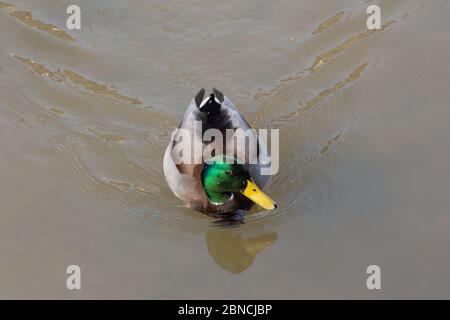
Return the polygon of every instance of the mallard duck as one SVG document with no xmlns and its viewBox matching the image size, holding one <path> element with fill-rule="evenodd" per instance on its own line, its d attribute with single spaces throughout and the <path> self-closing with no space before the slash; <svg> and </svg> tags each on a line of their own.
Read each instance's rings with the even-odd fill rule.
<svg viewBox="0 0 450 320">
<path fill-rule="evenodd" d="M 216 89 L 205 99 L 205 90 L 201 89 L 192 100 L 188 107 L 178 128 L 173 131 L 171 140 L 166 150 L 164 158 L 164 172 L 166 180 L 172 192 L 188 206 L 198 211 L 209 214 L 228 214 L 250 209 L 255 203 L 267 210 L 272 210 L 277 207 L 276 203 L 261 190 L 268 181 L 268 176 L 261 175 L 261 162 L 251 164 L 237 159 L 246 159 L 245 147 L 235 147 L 231 154 L 227 153 L 217 154 L 212 153 L 212 157 L 207 162 L 203 158 L 203 151 L 213 142 L 205 140 L 203 135 L 207 129 L 214 129 L 226 136 L 227 129 L 232 129 L 234 133 L 238 129 L 246 130 L 251 129 L 248 123 L 229 99 Z M 175 151 L 176 147 L 183 139 L 181 132 L 188 132 L 195 151 L 195 143 L 200 146 L 201 154 L 194 154 L 195 160 L 188 163 L 177 161 L 179 156 Z M 258 140 L 258 156 L 265 147 Z M 201 131 L 196 130 L 196 126 L 201 122 Z M 269 161 L 263 161 L 266 165 Z"/>
</svg>

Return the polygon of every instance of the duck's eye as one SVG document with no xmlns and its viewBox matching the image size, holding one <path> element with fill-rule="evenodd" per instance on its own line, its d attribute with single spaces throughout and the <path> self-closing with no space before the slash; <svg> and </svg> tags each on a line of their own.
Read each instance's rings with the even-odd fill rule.
<svg viewBox="0 0 450 320">
<path fill-rule="evenodd" d="M 229 176 L 236 176 L 235 172 L 231 170 L 227 171 L 226 170 L 226 174 Z"/>
</svg>

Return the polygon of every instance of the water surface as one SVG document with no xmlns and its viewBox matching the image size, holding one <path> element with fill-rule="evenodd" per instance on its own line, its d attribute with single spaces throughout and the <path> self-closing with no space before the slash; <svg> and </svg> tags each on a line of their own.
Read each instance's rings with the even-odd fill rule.
<svg viewBox="0 0 450 320">
<path fill-rule="evenodd" d="M 382 10 L 383 29 L 376 31 L 366 30 L 366 1 L 352 0 L 254 1 L 77 1 L 82 11 L 82 30 L 68 31 L 65 26 L 67 1 L 38 0 L 30 1 L 0 1 L 0 298 L 450 298 L 450 258 L 448 248 L 450 237 L 449 103 L 450 97 L 450 2 L 443 0 L 396 0 L 374 1 Z M 238 107 L 254 128 L 279 128 L 281 141 L 280 170 L 266 189 L 280 207 L 271 213 L 253 209 L 241 227 L 223 229 L 212 226 L 213 219 L 188 209 L 174 197 L 164 181 L 162 158 L 172 130 L 177 126 L 188 103 L 201 87 L 221 89 Z M 67 265 L 78 264 L 82 271 L 82 291 L 68 291 L 65 286 Z M 382 269 L 382 291 L 366 290 L 366 268 L 373 263 Z"/>
</svg>

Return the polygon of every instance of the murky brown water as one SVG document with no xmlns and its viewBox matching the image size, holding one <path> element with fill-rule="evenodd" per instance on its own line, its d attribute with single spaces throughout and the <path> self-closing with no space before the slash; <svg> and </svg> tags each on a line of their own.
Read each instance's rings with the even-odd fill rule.
<svg viewBox="0 0 450 320">
<path fill-rule="evenodd" d="M 348 0 L 252 1 L 77 1 L 82 11 L 82 31 L 67 31 L 65 25 L 67 1 L 38 0 L 16 1 L 0 2 L 0 298 L 450 298 L 450 197 L 449 142 L 450 96 L 450 3 L 446 0 L 399 0 L 373 1 L 382 8 L 383 30 L 369 32 L 365 26 L 367 1 Z M 282 142 L 280 172 L 269 183 L 267 191 L 278 203 L 280 208 L 272 213 L 254 210 L 240 228 L 222 229 L 211 226 L 212 219 L 182 207 L 165 184 L 162 168 L 163 154 L 169 138 L 193 95 L 202 87 L 215 87 L 225 92 L 255 128 L 279 128 Z M 77 263 L 82 269 L 82 290 L 75 292 L 65 289 L 66 266 Z M 366 268 L 373 263 L 382 267 L 382 291 L 366 290 Z"/>
</svg>

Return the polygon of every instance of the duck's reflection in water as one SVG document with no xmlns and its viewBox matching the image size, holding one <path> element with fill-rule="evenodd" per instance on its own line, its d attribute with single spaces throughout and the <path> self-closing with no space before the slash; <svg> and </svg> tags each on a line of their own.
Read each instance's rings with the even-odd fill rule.
<svg viewBox="0 0 450 320">
<path fill-rule="evenodd" d="M 238 274 L 249 268 L 253 263 L 257 255 L 277 240 L 277 233 L 265 230 L 247 230 L 243 228 L 211 228 L 206 234 L 206 240 L 208 251 L 211 256 L 220 267 L 233 274 Z"/>
</svg>

